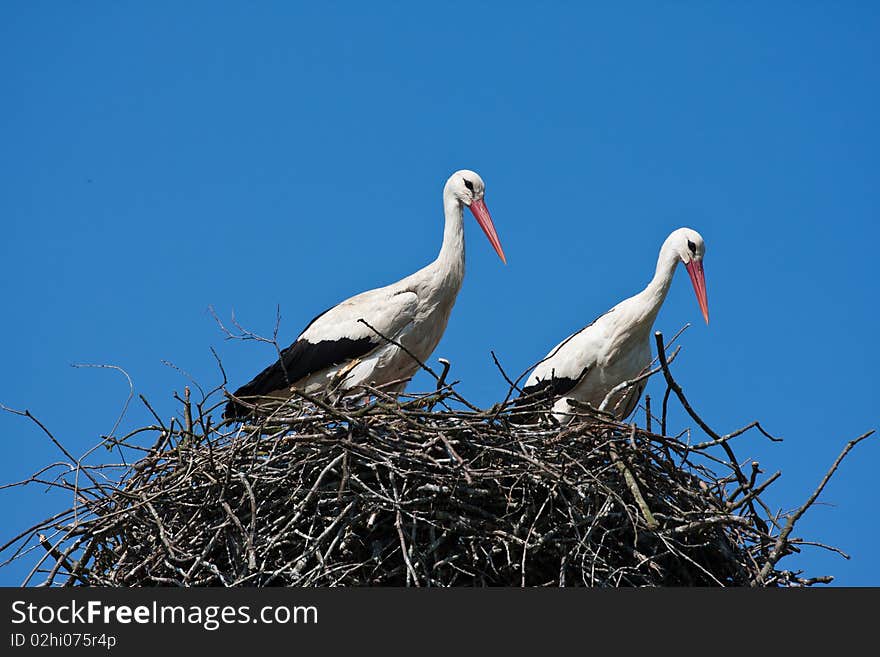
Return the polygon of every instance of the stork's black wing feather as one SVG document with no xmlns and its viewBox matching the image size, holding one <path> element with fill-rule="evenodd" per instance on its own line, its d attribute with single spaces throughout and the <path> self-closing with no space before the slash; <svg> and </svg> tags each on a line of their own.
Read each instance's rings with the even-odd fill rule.
<svg viewBox="0 0 880 657">
<path fill-rule="evenodd" d="M 380 345 L 380 339 L 376 337 L 362 337 L 357 339 L 341 338 L 313 343 L 303 339 L 298 340 L 281 352 L 280 358 L 235 392 L 233 396 L 241 399 L 263 396 L 285 388 L 304 377 L 322 370 L 361 357 Z M 232 419 L 242 417 L 249 412 L 247 408 L 231 399 L 226 406 L 224 417 Z"/>
<path fill-rule="evenodd" d="M 521 396 L 516 400 L 516 404 L 530 403 L 536 401 L 551 400 L 564 395 L 568 392 L 573 389 L 586 373 L 588 368 L 585 368 L 576 378 L 560 377 L 552 376 L 547 379 L 541 380 L 532 385 L 523 387 Z"/>
<path fill-rule="evenodd" d="M 522 388 L 522 394 L 514 400 L 514 407 L 521 407 L 538 402 L 539 406 L 551 405 L 559 397 L 564 395 L 575 387 L 587 372 L 586 367 L 577 378 L 560 377 L 552 376 L 550 378 L 541 380 L 534 384 Z M 515 423 L 525 423 L 534 422 L 537 416 L 537 411 L 522 411 L 511 416 L 511 421 Z"/>
</svg>

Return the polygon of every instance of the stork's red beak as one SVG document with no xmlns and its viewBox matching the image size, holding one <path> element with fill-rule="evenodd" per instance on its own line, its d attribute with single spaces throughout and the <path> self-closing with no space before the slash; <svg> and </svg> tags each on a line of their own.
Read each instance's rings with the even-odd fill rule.
<svg viewBox="0 0 880 657">
<path fill-rule="evenodd" d="M 692 259 L 686 266 L 689 275 L 702 313 L 707 325 L 709 324 L 709 317 L 707 295 L 703 265 L 701 260 Z"/>
<path fill-rule="evenodd" d="M 506 264 L 506 258 L 487 207 L 482 199 L 472 201 L 469 207 L 479 224 L 502 261 Z"/>
</svg>

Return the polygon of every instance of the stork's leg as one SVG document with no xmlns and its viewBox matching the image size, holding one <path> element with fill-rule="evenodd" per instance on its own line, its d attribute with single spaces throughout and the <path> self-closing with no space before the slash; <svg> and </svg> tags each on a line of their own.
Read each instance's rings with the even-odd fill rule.
<svg viewBox="0 0 880 657">
<path fill-rule="evenodd" d="M 572 413 L 573 409 L 569 404 L 569 398 L 565 397 L 562 397 L 555 402 L 552 408 L 552 417 L 562 426 L 564 426 L 571 422 L 574 416 Z"/>
</svg>

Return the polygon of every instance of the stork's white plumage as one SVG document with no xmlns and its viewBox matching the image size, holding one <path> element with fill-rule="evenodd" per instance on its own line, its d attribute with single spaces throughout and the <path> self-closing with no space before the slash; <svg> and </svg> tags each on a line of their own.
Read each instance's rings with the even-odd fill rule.
<svg viewBox="0 0 880 657">
<path fill-rule="evenodd" d="M 661 247 L 654 277 L 643 291 L 619 303 L 587 326 L 555 346 L 530 374 L 523 389 L 524 397 L 539 398 L 544 394 L 553 401 L 553 416 L 563 424 L 573 418 L 568 400 L 572 399 L 599 408 L 607 396 L 615 387 L 638 377 L 649 365 L 652 359 L 650 340 L 653 323 L 666 296 L 678 263 L 685 264 L 704 318 L 708 325 L 708 307 L 703 266 L 705 244 L 698 232 L 688 228 L 680 228 L 671 233 Z M 626 418 L 635 408 L 645 385 L 644 381 L 612 395 L 606 408 L 620 418 Z"/>
<path fill-rule="evenodd" d="M 282 351 L 279 359 L 234 393 L 235 398 L 252 403 L 264 397 L 287 399 L 292 395 L 291 386 L 308 393 L 333 390 L 343 394 L 363 384 L 382 386 L 404 380 L 385 389 L 389 392 L 399 392 L 433 351 L 443 335 L 454 303 L 463 281 L 465 262 L 463 207 L 468 206 L 502 260 L 507 262 L 484 199 L 485 186 L 479 175 L 470 170 L 459 170 L 447 180 L 443 194 L 445 224 L 442 247 L 435 261 L 413 274 L 393 284 L 361 293 L 324 312 L 310 322 L 292 345 Z M 226 405 L 225 418 L 239 418 L 251 411 L 248 407 L 233 400 Z"/>
</svg>

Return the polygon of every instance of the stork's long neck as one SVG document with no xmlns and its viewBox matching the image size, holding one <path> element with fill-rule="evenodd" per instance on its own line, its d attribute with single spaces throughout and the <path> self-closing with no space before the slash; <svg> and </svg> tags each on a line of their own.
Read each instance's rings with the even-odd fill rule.
<svg viewBox="0 0 880 657">
<path fill-rule="evenodd" d="M 664 244 L 659 255 L 654 276 L 644 290 L 637 295 L 638 321 L 646 324 L 649 329 L 652 325 L 666 297 L 678 263 L 680 259 L 673 247 Z"/>
<path fill-rule="evenodd" d="M 442 247 L 434 265 L 442 278 L 446 279 L 446 284 L 457 292 L 463 282 L 465 263 L 465 252 L 462 203 L 452 194 L 444 191 L 444 200 L 445 222 Z"/>
</svg>

